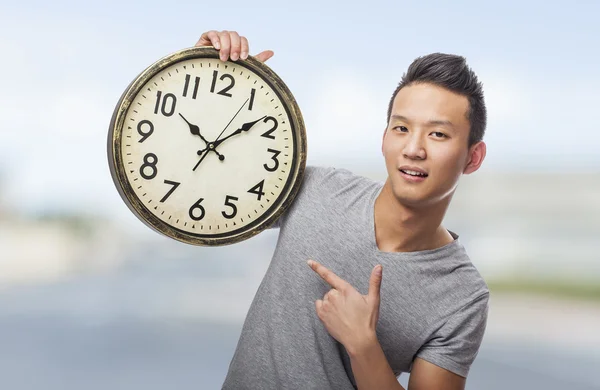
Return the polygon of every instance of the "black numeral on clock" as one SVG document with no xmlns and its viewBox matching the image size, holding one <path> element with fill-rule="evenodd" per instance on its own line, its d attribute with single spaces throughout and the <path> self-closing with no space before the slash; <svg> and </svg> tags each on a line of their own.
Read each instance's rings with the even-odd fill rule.
<svg viewBox="0 0 600 390">
<path fill-rule="evenodd" d="M 140 174 L 145 180 L 150 180 L 156 177 L 157 173 L 157 167 L 158 159 L 156 155 L 152 153 L 147 153 L 143 158 L 144 164 L 141 165 L 140 170 Z M 149 170 L 152 172 L 148 175 L 145 173 Z"/>
<path fill-rule="evenodd" d="M 167 193 L 160 201 L 161 203 L 165 202 L 168 198 L 177 188 L 180 184 L 180 183 L 172 181 L 166 180 L 164 180 L 164 183 L 172 186 L 172 187 Z"/>
<path fill-rule="evenodd" d="M 273 153 L 273 157 L 272 155 L 271 158 L 275 163 L 274 167 L 270 167 L 266 164 L 263 164 L 263 166 L 267 171 L 272 172 L 276 171 L 278 169 L 279 165 L 279 161 L 277 160 L 277 156 L 281 153 L 280 151 L 268 148 L 267 151 Z"/>
<path fill-rule="evenodd" d="M 139 140 L 140 143 L 145 141 L 153 132 L 154 131 L 154 127 L 152 123 L 148 120 L 143 120 L 138 123 L 137 128 L 138 133 L 143 137 Z M 144 129 L 143 125 L 147 125 L 146 129 L 148 130 L 144 132 Z"/>
<path fill-rule="evenodd" d="M 162 91 L 157 91 L 157 97 L 154 112 L 157 115 L 160 107 L 160 112 L 165 116 L 169 117 L 174 114 L 176 103 L 176 97 L 172 93 L 168 93 L 164 95 L 164 99 L 162 96 Z"/>
<path fill-rule="evenodd" d="M 223 217 L 228 218 L 226 219 L 231 219 L 235 217 L 237 213 L 237 208 L 235 204 L 230 201 L 237 201 L 238 199 L 239 198 L 233 196 L 227 195 L 226 197 L 225 204 L 226 206 L 231 207 L 232 211 L 229 215 L 223 211 L 222 212 Z"/>
<path fill-rule="evenodd" d="M 260 198 L 266 194 L 263 192 L 264 180 L 263 180 L 257 184 L 249 190 L 247 192 L 258 195 L 257 196 L 259 201 L 262 199 Z"/>
<path fill-rule="evenodd" d="M 231 83 L 216 94 L 218 94 L 229 97 L 233 97 L 232 96 L 228 91 L 234 87 L 235 83 L 235 79 L 229 74 L 223 74 L 219 79 L 223 81 L 224 79 L 228 79 Z M 213 77 L 210 92 L 214 93 L 216 85 L 218 75 L 218 71 L 216 69 L 213 73 Z"/>
<path fill-rule="evenodd" d="M 186 74 L 185 82 L 184 87 L 183 93 L 183 97 L 187 97 L 188 90 L 190 82 L 191 76 L 190 74 Z M 196 99 L 200 81 L 200 77 L 196 76 L 195 79 L 194 89 L 192 95 L 192 99 Z"/>
<path fill-rule="evenodd" d="M 255 97 L 256 89 L 252 88 L 251 90 L 251 94 L 249 103 L 248 110 L 252 110 L 253 106 L 254 99 Z"/>
<path fill-rule="evenodd" d="M 189 215 L 191 219 L 195 221 L 199 221 L 203 219 L 205 215 L 205 209 L 201 206 L 201 202 L 205 199 L 204 198 L 200 198 L 195 204 L 193 204 L 189 210 Z M 195 213 L 196 215 L 199 211 L 200 215 L 201 216 L 196 216 Z"/>
<path fill-rule="evenodd" d="M 275 139 L 275 136 L 271 135 L 277 128 L 278 127 L 278 123 L 276 119 L 273 117 L 269 116 L 265 118 L 263 122 L 267 123 L 269 121 L 273 122 L 273 126 L 272 128 L 261 135 L 263 137 L 271 139 Z"/>
</svg>

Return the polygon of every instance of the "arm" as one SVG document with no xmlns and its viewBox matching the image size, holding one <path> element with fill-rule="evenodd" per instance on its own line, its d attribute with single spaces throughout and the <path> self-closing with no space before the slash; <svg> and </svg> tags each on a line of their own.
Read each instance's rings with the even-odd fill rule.
<svg viewBox="0 0 600 390">
<path fill-rule="evenodd" d="M 448 390 L 464 390 L 466 382 L 466 378 L 449 371 L 420 358 L 416 358 L 410 375 L 408 387 L 409 390 L 427 390 L 431 389 Z"/>
<path fill-rule="evenodd" d="M 403 389 L 397 380 L 388 362 L 376 336 L 376 326 L 379 316 L 382 269 L 380 265 L 376 266 L 371 273 L 368 295 L 364 296 L 347 282 L 322 265 L 313 260 L 308 260 L 309 266 L 333 288 L 326 293 L 323 300 L 319 299 L 315 302 L 316 313 L 331 336 L 345 347 L 350 357 L 352 370 L 359 390 L 394 390 Z M 451 315 L 420 349 L 415 357 L 407 390 L 463 390 L 469 369 L 477 354 L 484 333 L 487 320 L 489 292 L 486 291 Z"/>
<path fill-rule="evenodd" d="M 379 389 L 384 390 L 405 390 L 398 381 L 385 356 L 376 336 L 371 336 L 362 346 L 350 347 L 347 351 L 351 361 L 352 370 L 357 386 L 359 390 Z"/>
<path fill-rule="evenodd" d="M 390 366 L 376 337 L 372 337 L 361 347 L 357 347 L 347 350 L 351 360 L 352 370 L 359 390 L 379 389 L 384 390 L 405 390 L 398 381 Z M 408 390 L 464 390 L 466 379 L 454 373 L 419 358 L 415 358 L 409 381 Z"/>
</svg>

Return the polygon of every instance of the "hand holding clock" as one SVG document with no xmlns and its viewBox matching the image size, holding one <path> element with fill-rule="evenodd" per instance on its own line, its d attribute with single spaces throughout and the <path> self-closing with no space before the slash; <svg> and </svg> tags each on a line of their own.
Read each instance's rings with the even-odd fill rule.
<svg viewBox="0 0 600 390">
<path fill-rule="evenodd" d="M 239 35 L 236 31 L 230 31 L 224 30 L 220 32 L 212 30 L 202 34 L 195 46 L 212 46 L 219 51 L 220 59 L 225 62 L 229 57 L 232 61 L 236 61 L 239 59 L 247 59 L 249 52 L 249 46 L 247 38 Z M 264 62 L 271 58 L 275 53 L 269 49 L 254 56 L 259 62 Z"/>
</svg>

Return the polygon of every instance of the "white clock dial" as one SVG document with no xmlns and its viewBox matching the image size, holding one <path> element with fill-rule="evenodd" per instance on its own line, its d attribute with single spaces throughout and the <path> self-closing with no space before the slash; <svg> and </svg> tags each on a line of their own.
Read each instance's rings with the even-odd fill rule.
<svg viewBox="0 0 600 390">
<path fill-rule="evenodd" d="M 170 64 L 151 76 L 131 99 L 129 107 L 124 113 L 120 144 L 117 149 L 130 190 L 149 213 L 178 232 L 201 238 L 227 237 L 258 225 L 271 215 L 289 193 L 296 174 L 298 143 L 295 122 L 289 106 L 281 95 L 276 84 L 261 76 L 245 63 L 222 62 L 217 58 L 189 58 Z"/>
</svg>

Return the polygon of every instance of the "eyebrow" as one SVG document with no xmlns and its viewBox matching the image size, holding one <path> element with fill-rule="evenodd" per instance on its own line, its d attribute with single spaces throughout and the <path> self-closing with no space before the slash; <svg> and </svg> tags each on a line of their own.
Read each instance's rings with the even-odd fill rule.
<svg viewBox="0 0 600 390">
<path fill-rule="evenodd" d="M 453 128 L 454 128 L 454 126 L 452 122 L 448 120 L 431 120 L 427 122 L 427 125 L 438 125 L 447 126 Z M 409 119 L 401 115 L 392 115 L 391 118 L 394 119 L 399 120 L 410 123 Z"/>
</svg>

